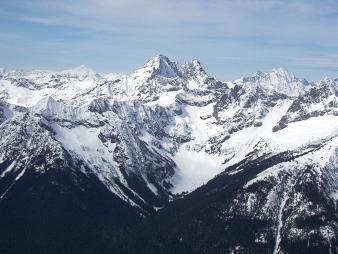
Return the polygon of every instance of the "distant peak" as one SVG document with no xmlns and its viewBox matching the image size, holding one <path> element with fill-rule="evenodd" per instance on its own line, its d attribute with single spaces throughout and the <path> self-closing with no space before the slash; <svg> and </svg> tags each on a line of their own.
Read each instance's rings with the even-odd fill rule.
<svg viewBox="0 0 338 254">
<path fill-rule="evenodd" d="M 249 78 L 244 78 L 244 80 L 250 81 L 254 81 L 251 79 L 259 79 L 257 80 L 264 79 L 272 79 L 270 78 L 281 80 L 291 81 L 296 79 L 296 78 L 293 73 L 289 72 L 286 68 L 282 67 L 278 67 L 280 68 L 275 68 L 270 72 L 265 73 L 259 70 L 255 73 L 253 77 Z"/>
<path fill-rule="evenodd" d="M 173 62 L 167 57 L 161 54 L 159 54 L 154 57 L 146 63 L 144 67 L 136 71 L 137 72 L 133 75 L 144 75 L 147 73 L 151 75 L 156 75 L 168 78 L 178 77 L 178 70 L 176 64 Z"/>
<path fill-rule="evenodd" d="M 80 65 L 76 67 L 75 68 L 75 69 L 80 70 L 90 70 L 88 67 L 82 64 L 83 65 Z"/>
<path fill-rule="evenodd" d="M 199 60 L 195 59 L 192 61 L 193 66 L 194 65 L 197 66 L 201 66 L 201 64 Z"/>
<path fill-rule="evenodd" d="M 172 63 L 169 58 L 161 54 L 154 56 L 150 61 L 149 59 L 148 63 L 146 63 L 145 67 L 149 67 L 160 68 L 162 64 L 163 65 L 168 65 L 172 64 Z"/>
<path fill-rule="evenodd" d="M 255 74 L 255 76 L 261 77 L 264 76 L 264 72 L 263 72 L 260 70 L 258 70 Z"/>
<path fill-rule="evenodd" d="M 285 72 L 289 72 L 287 68 L 283 67 L 277 67 L 279 68 L 274 68 L 273 71 L 277 72 L 281 72 L 281 73 Z"/>
<path fill-rule="evenodd" d="M 271 73 L 274 73 L 279 75 L 284 76 L 294 77 L 293 73 L 289 72 L 286 68 L 282 67 L 277 68 L 273 69 Z"/>
<path fill-rule="evenodd" d="M 71 69 L 65 70 L 62 72 L 73 73 L 79 73 L 90 72 L 94 72 L 93 70 L 82 64 L 83 65 L 80 65 L 76 67 Z"/>
<path fill-rule="evenodd" d="M 75 67 L 75 68 L 62 71 L 61 74 L 63 74 L 76 77 L 85 78 L 93 78 L 97 76 L 98 74 L 93 70 L 89 68 L 84 65 L 82 65 Z"/>
<path fill-rule="evenodd" d="M 153 58 L 163 59 L 169 61 L 170 61 L 168 57 L 162 54 L 159 54 L 157 55 Z"/>
<path fill-rule="evenodd" d="M 261 71 L 257 71 L 254 75 L 255 76 L 245 77 L 235 81 L 234 83 L 243 83 L 273 91 L 276 91 L 280 93 L 283 93 L 290 96 L 296 96 L 306 89 L 309 83 L 305 79 L 301 79 L 297 78 L 294 74 L 290 72 L 285 68 L 280 67 L 274 69 L 270 72 L 265 73 Z"/>
</svg>

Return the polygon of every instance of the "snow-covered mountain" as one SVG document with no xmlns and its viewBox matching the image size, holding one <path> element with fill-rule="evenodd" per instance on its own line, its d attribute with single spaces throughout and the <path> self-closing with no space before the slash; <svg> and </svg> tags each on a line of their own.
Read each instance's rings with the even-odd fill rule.
<svg viewBox="0 0 338 254">
<path fill-rule="evenodd" d="M 219 81 L 208 75 L 197 60 L 181 65 L 173 62 L 165 56 L 159 54 L 131 75 L 107 74 L 97 73 L 83 66 L 61 72 L 47 71 L 36 71 L 28 72 L 0 69 L 0 210 L 14 208 L 15 199 L 26 191 L 31 194 L 25 199 L 44 196 L 39 184 L 51 185 L 61 193 L 69 191 L 82 202 L 88 204 L 89 200 L 78 195 L 83 192 L 94 191 L 106 197 L 110 195 L 124 206 L 133 208 L 137 216 L 148 217 L 159 209 L 165 210 L 169 202 L 184 196 L 178 202 L 191 202 L 196 197 L 208 200 L 208 196 L 229 189 L 224 201 L 217 199 L 213 216 L 228 228 L 230 221 L 241 218 L 259 221 L 264 224 L 252 229 L 250 237 L 252 245 L 248 247 L 239 237 L 225 246 L 229 252 L 237 250 L 254 253 L 294 253 L 294 246 L 303 245 L 308 251 L 317 250 L 334 253 L 337 235 L 338 169 L 338 81 L 327 79 L 310 83 L 281 68 L 268 73 L 258 72 L 252 76 L 228 82 Z M 200 209 L 204 211 L 213 201 L 202 203 Z M 229 181 L 238 183 L 235 189 L 230 188 Z"/>
</svg>

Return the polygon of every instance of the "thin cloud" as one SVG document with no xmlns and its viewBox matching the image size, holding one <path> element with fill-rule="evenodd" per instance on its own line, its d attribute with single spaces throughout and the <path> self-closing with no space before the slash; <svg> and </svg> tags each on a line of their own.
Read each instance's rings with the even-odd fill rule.
<svg viewBox="0 0 338 254">
<path fill-rule="evenodd" d="M 58 24 L 56 20 L 54 19 L 49 18 L 33 17 L 22 17 L 21 20 L 24 21 L 37 24 L 48 25 L 56 25 Z"/>
<path fill-rule="evenodd" d="M 217 35 L 219 33 L 237 36 L 244 35 L 259 35 L 284 37 L 288 36 L 303 37 L 313 37 L 317 35 L 325 35 L 335 32 L 335 27 L 327 27 L 318 30 L 320 18 L 329 15 L 338 4 L 331 1 L 321 1 L 320 4 L 312 1 L 283 1 L 273 0 L 267 1 L 261 0 L 219 1 L 194 1 L 190 0 L 184 1 L 166 1 L 140 0 L 136 1 L 126 0 L 122 1 L 116 0 L 95 1 L 91 0 L 75 1 L 63 1 L 38 0 L 28 3 L 23 3 L 22 9 L 31 11 L 33 16 L 26 21 L 56 21 L 59 25 L 77 27 L 83 29 L 92 29 L 112 31 L 127 29 L 155 30 L 159 31 L 171 28 L 178 34 L 182 33 L 181 27 L 190 27 L 192 30 L 183 30 L 188 34 L 197 34 L 200 28 L 193 25 L 201 26 L 202 31 Z M 204 30 L 202 24 L 213 26 L 213 30 Z"/>
<path fill-rule="evenodd" d="M 323 55 L 309 56 L 301 58 L 295 60 L 296 64 L 301 66 L 304 67 L 318 68 L 331 70 L 334 69 L 338 72 L 338 54 L 333 54 L 335 55 Z"/>
</svg>

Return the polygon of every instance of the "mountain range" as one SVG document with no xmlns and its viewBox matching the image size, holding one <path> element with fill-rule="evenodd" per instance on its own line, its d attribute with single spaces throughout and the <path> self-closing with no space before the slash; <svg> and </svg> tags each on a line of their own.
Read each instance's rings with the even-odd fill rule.
<svg viewBox="0 0 338 254">
<path fill-rule="evenodd" d="M 197 60 L 180 65 L 159 54 L 131 75 L 97 73 L 83 66 L 61 72 L 38 70 L 29 72 L 0 69 L 0 253 L 248 253 L 338 253 L 338 80 L 328 78 L 313 82 L 298 78 L 283 68 L 275 69 L 268 73 L 258 72 L 251 76 L 231 81 L 221 81 L 209 76 Z"/>
</svg>

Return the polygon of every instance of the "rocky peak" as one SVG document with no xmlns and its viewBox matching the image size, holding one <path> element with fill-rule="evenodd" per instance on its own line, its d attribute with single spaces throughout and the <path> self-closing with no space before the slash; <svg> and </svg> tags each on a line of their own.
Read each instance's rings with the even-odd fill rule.
<svg viewBox="0 0 338 254">
<path fill-rule="evenodd" d="M 178 76 L 178 71 L 177 67 L 175 63 L 169 60 L 169 58 L 161 54 L 156 56 L 146 63 L 143 68 L 140 69 L 136 71 L 133 75 L 135 77 L 140 76 L 138 77 L 149 76 L 155 76 L 153 75 L 160 76 L 166 78 L 174 78 Z"/>
<path fill-rule="evenodd" d="M 270 77 L 273 76 L 277 77 L 281 79 L 291 81 L 295 79 L 296 79 L 296 78 L 293 73 L 289 72 L 286 68 L 280 67 L 279 68 L 273 69 L 272 72 L 268 73 L 268 74 Z"/>
<path fill-rule="evenodd" d="M 181 65 L 181 70 L 184 76 L 189 79 L 190 78 L 192 78 L 200 80 L 200 79 L 208 76 L 201 64 L 198 60 L 193 60 L 192 62 L 187 64 Z"/>
<path fill-rule="evenodd" d="M 273 91 L 284 94 L 290 96 L 296 96 L 303 92 L 303 91 L 307 89 L 308 83 L 305 79 L 298 79 L 295 75 L 284 68 L 275 68 L 271 72 L 265 73 L 261 71 L 257 71 L 253 76 L 249 77 L 245 77 L 239 80 L 235 81 L 236 84 L 244 84 L 261 88 L 267 91 Z"/>
</svg>

